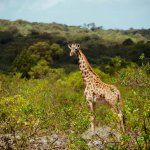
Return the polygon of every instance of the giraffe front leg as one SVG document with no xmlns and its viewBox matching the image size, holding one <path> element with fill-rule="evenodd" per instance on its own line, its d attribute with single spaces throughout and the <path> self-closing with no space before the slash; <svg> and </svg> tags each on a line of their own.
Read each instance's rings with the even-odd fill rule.
<svg viewBox="0 0 150 150">
<path fill-rule="evenodd" d="M 95 111 L 96 103 L 94 102 L 89 102 L 89 106 L 91 111 L 90 121 L 91 125 L 91 129 L 94 134 L 95 130 Z"/>
</svg>

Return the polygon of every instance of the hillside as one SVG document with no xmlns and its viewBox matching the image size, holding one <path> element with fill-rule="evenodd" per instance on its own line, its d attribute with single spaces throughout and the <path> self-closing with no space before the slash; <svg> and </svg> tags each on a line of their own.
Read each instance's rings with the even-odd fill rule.
<svg viewBox="0 0 150 150">
<path fill-rule="evenodd" d="M 133 149 L 148 150 L 150 147 L 149 143 L 150 139 L 150 29 L 140 29 L 118 30 L 111 29 L 107 30 L 100 27 L 96 27 L 93 23 L 82 26 L 70 26 L 54 23 L 47 24 L 43 23 L 29 22 L 21 20 L 14 21 L 0 20 L 0 149 L 29 149 L 33 150 L 38 149 L 54 149 L 77 150 L 95 150 L 99 149 L 118 150 Z M 124 118 L 125 132 L 116 127 L 119 121 L 116 113 L 112 113 L 109 107 L 102 104 L 97 104 L 95 113 L 90 112 L 84 93 L 84 89 L 85 85 L 79 70 L 77 59 L 69 56 L 69 49 L 66 44 L 74 42 L 80 43 L 83 52 L 87 58 L 93 69 L 103 82 L 110 84 L 115 85 L 121 94 L 121 107 Z M 89 119 L 91 115 L 96 115 L 97 134 L 94 135 L 89 132 L 90 123 Z"/>
<path fill-rule="evenodd" d="M 61 35 L 59 36 L 65 37 L 69 40 L 72 37 L 82 38 L 83 35 L 89 36 L 93 34 L 98 36 L 100 38 L 107 42 L 122 43 L 125 39 L 130 38 L 135 42 L 142 41 L 146 41 L 150 39 L 150 29 L 134 29 L 132 28 L 128 30 L 110 29 L 106 30 L 101 27 L 96 27 L 94 23 L 89 24 L 81 26 L 69 26 L 61 24 L 53 23 L 47 23 L 29 22 L 21 20 L 13 21 L 4 20 L 0 20 L 0 31 L 18 30 L 18 33 L 22 35 L 22 36 L 26 36 L 31 34 L 34 31 L 41 34 L 44 33 L 55 33 Z"/>
<path fill-rule="evenodd" d="M 122 30 L 114 30 L 112 29 L 106 30 L 101 27 L 96 27 L 95 24 L 90 24 L 82 26 L 70 26 L 54 23 L 49 24 L 43 23 L 39 23 L 33 22 L 33 23 L 21 20 L 13 21 L 4 20 L 0 20 L 0 69 L 5 71 L 10 69 L 11 66 L 16 57 L 23 49 L 27 48 L 34 43 L 40 41 L 45 41 L 49 43 L 49 44 L 56 43 L 58 44 L 65 50 L 63 58 L 60 58 L 60 62 L 65 64 L 68 63 L 69 57 L 68 59 L 67 48 L 66 46 L 68 42 L 76 42 L 80 43 L 87 56 L 93 64 L 102 64 L 103 61 L 108 61 L 110 57 L 118 56 L 134 62 L 139 63 L 139 57 L 143 52 L 146 58 L 150 58 L 150 53 L 149 49 L 150 45 L 149 41 L 150 39 L 150 30 L 141 29 L 137 30 L 138 29 Z"/>
</svg>

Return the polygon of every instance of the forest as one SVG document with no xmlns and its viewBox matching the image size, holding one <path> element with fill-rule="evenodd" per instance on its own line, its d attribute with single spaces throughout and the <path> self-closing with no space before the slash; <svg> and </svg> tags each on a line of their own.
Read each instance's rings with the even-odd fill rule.
<svg viewBox="0 0 150 150">
<path fill-rule="evenodd" d="M 56 149 L 79 150 L 95 150 L 99 149 L 122 150 L 130 149 L 147 150 L 150 148 L 150 61 L 150 29 L 137 29 L 131 28 L 127 30 L 115 29 L 104 29 L 102 26 L 98 27 L 93 23 L 85 24 L 82 26 L 69 26 L 64 24 L 31 22 L 20 20 L 12 21 L 0 19 L 0 149 L 16 150 L 33 149 Z M 123 104 L 122 111 L 125 117 L 125 128 L 126 132 L 118 131 L 119 137 L 119 141 L 112 134 L 109 138 L 103 137 L 91 137 L 91 139 L 83 138 L 83 134 L 89 129 L 90 123 L 89 121 L 90 113 L 84 94 L 84 83 L 78 65 L 78 61 L 76 57 L 70 57 L 67 43 L 80 43 L 82 51 L 87 58 L 93 69 L 99 76 L 103 82 L 115 85 L 120 90 L 121 98 Z M 108 107 L 104 105 L 98 105 L 96 108 L 96 115 L 97 125 L 103 127 L 104 131 L 108 126 L 115 133 L 117 120 L 116 115 L 112 113 Z"/>
</svg>

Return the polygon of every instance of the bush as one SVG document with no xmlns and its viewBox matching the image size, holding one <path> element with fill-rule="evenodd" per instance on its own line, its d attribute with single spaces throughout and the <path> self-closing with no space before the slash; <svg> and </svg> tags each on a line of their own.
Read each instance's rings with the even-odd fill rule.
<svg viewBox="0 0 150 150">
<path fill-rule="evenodd" d="M 3 135 L 8 133 L 13 134 L 16 140 L 16 146 L 19 150 L 21 146 L 26 149 L 30 142 L 30 139 L 41 136 L 54 133 L 60 133 L 65 135 L 69 139 L 68 146 L 71 149 L 88 149 L 87 143 L 88 141 L 83 140 L 81 135 L 89 126 L 90 109 L 89 111 L 86 100 L 83 94 L 84 84 L 81 75 L 79 71 L 72 72 L 66 75 L 63 68 L 56 69 L 48 68 L 48 72 L 44 73 L 47 68 L 47 62 L 42 60 L 35 68 L 33 66 L 31 74 L 34 77 L 29 80 L 20 79 L 20 73 L 13 76 L 0 75 L 1 83 L 1 89 L 2 93 L 0 104 L 1 109 L 0 116 L 2 127 L 0 131 Z M 107 83 L 115 83 L 121 92 L 122 102 L 122 110 L 125 117 L 125 126 L 126 132 L 121 134 L 121 142 L 114 146 L 110 144 L 108 148 L 115 149 L 148 149 L 149 133 L 150 128 L 149 123 L 150 113 L 149 109 L 150 105 L 149 101 L 150 97 L 149 93 L 150 89 L 149 80 L 149 76 L 140 68 L 136 65 L 133 64 L 125 68 L 120 69 L 116 74 L 109 76 L 111 75 L 106 74 L 98 69 L 93 70 L 100 76 L 101 80 Z M 112 112 L 103 105 L 99 106 L 97 105 L 96 113 L 97 123 L 115 128 L 116 122 L 116 115 L 113 115 Z M 35 78 L 37 74 L 42 74 L 44 78 L 36 79 Z M 8 92 L 5 92 L 6 88 Z"/>
<path fill-rule="evenodd" d="M 37 64 L 37 65 L 32 67 L 30 72 L 29 73 L 30 76 L 36 79 L 40 79 L 43 78 L 48 74 L 49 70 L 48 62 L 45 60 L 40 60 Z"/>
<path fill-rule="evenodd" d="M 150 140 L 149 132 L 150 128 L 149 124 L 150 114 L 150 108 L 149 110 L 150 105 L 149 101 L 150 97 L 149 93 L 150 89 L 150 80 L 146 73 L 142 69 L 137 67 L 138 66 L 134 66 L 132 67 L 128 67 L 119 71 L 120 76 L 116 79 L 122 84 L 121 90 L 122 96 L 123 103 L 124 101 L 123 113 L 125 117 L 125 124 L 126 132 L 122 136 L 123 145 L 121 146 L 130 149 L 136 149 L 134 148 L 141 149 L 148 149 L 149 145 L 148 144 L 149 138 Z"/>
<path fill-rule="evenodd" d="M 36 131 L 39 125 L 39 122 L 38 117 L 35 116 L 33 112 L 33 107 L 29 100 L 25 99 L 20 95 L 14 95 L 16 96 L 12 96 L 4 98 L 0 100 L 0 105 L 1 109 L 0 114 L 0 130 L 1 134 L 9 134 L 13 135 L 13 138 L 15 145 L 11 145 L 15 147 L 14 148 L 26 147 L 29 141 L 30 136 L 35 136 L 37 133 L 37 131 Z"/>
<path fill-rule="evenodd" d="M 120 69 L 125 68 L 130 65 L 131 65 L 131 63 L 127 61 L 126 60 L 121 58 L 121 57 L 116 56 L 116 57 L 111 58 L 111 59 L 108 63 L 108 65 L 105 65 L 103 68 L 103 69 L 106 73 L 113 74 L 120 70 Z"/>
</svg>

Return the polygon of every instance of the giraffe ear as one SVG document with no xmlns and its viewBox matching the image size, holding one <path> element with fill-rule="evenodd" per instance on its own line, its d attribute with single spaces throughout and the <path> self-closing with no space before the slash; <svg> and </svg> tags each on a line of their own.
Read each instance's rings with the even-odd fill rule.
<svg viewBox="0 0 150 150">
<path fill-rule="evenodd" d="M 71 47 L 68 43 L 68 48 L 71 49 Z"/>
</svg>

